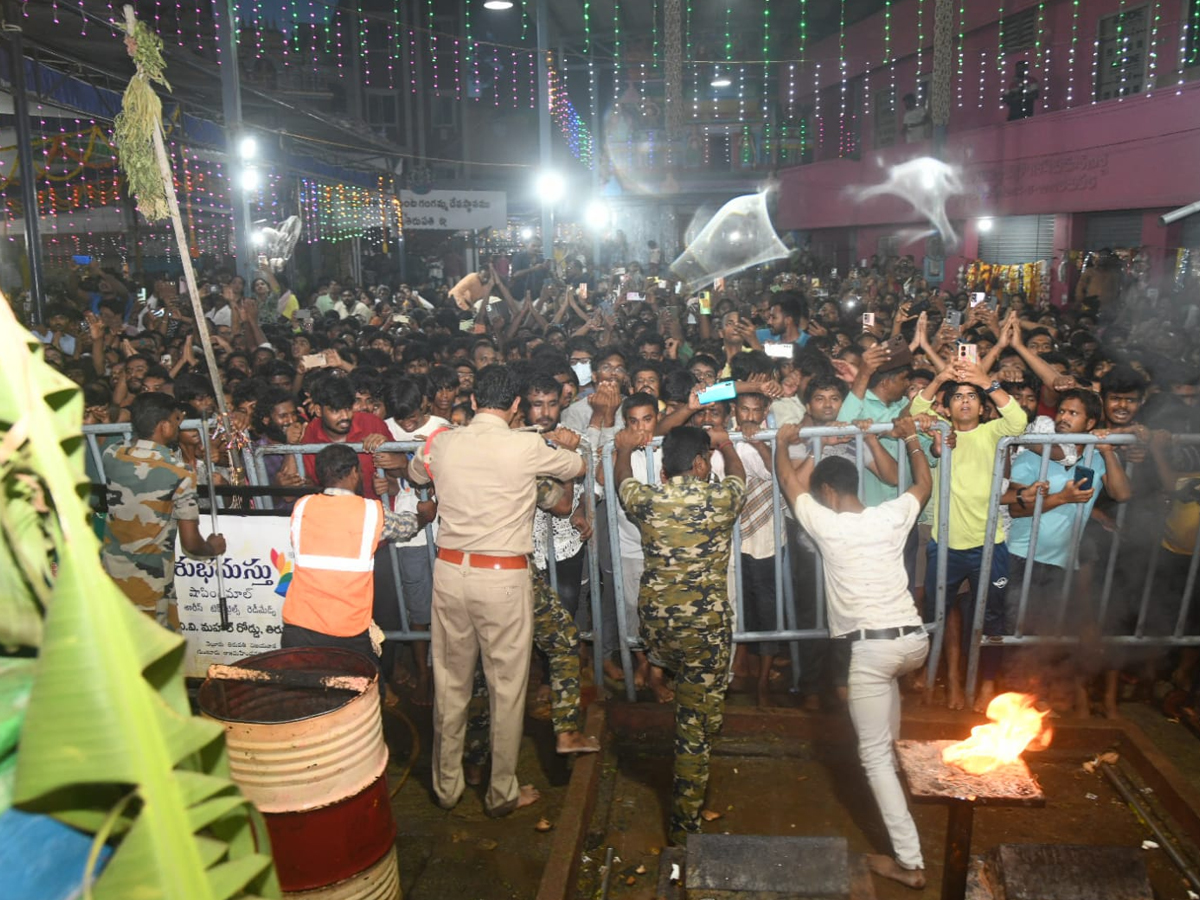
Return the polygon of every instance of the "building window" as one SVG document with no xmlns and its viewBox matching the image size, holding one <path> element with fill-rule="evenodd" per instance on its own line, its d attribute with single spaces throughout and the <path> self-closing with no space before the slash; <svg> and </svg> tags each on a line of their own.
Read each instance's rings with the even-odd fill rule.
<svg viewBox="0 0 1200 900">
<path fill-rule="evenodd" d="M 374 126 L 388 127 L 393 126 L 397 123 L 396 93 L 392 91 L 382 92 L 370 92 L 366 93 L 367 109 L 367 122 Z"/>
<path fill-rule="evenodd" d="M 1037 39 L 1037 15 L 1038 7 L 1034 6 L 1024 11 L 1003 18 L 1000 23 L 1000 42 L 1006 55 L 1034 49 Z"/>
<path fill-rule="evenodd" d="M 897 122 L 899 114 L 896 103 L 895 90 L 889 87 L 872 91 L 872 108 L 874 136 L 874 147 L 879 148 L 890 146 L 896 144 L 898 131 Z"/>
<path fill-rule="evenodd" d="M 1100 18 L 1097 51 L 1099 55 L 1097 78 L 1095 89 L 1096 100 L 1101 101 L 1140 93 L 1145 86 L 1148 33 L 1148 7 L 1144 5 Z"/>
</svg>

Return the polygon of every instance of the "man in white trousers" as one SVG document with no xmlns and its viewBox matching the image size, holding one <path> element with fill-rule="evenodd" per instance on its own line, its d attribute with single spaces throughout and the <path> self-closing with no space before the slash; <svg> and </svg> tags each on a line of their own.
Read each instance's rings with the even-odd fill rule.
<svg viewBox="0 0 1200 900">
<path fill-rule="evenodd" d="M 848 685 L 850 714 L 857 734 L 860 759 L 891 841 L 894 856 L 868 855 L 871 871 L 919 890 L 926 884 L 918 834 L 896 771 L 894 748 L 900 725 L 899 677 L 924 665 L 930 642 L 909 590 L 903 555 L 907 536 L 932 491 L 932 476 L 918 441 L 913 418 L 897 418 L 891 436 L 903 442 L 913 476 L 913 487 L 896 499 L 868 508 L 858 500 L 859 474 L 850 459 L 829 456 L 814 467 L 811 457 L 794 467 L 787 448 L 798 441 L 798 425 L 788 424 L 778 430 L 775 467 L 783 491 L 799 522 L 818 547 L 823 560 L 827 617 L 831 637 L 852 642 Z"/>
</svg>

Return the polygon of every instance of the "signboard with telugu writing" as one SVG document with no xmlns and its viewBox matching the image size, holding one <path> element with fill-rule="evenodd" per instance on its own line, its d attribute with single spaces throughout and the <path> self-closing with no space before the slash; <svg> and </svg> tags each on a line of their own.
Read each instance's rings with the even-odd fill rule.
<svg viewBox="0 0 1200 900">
<path fill-rule="evenodd" d="M 403 213 L 403 226 L 405 230 L 474 230 L 492 228 L 505 228 L 507 224 L 507 211 L 506 192 L 434 190 L 423 193 L 401 191 L 399 195 Z"/>
<path fill-rule="evenodd" d="M 174 578 L 181 632 L 186 641 L 185 676 L 204 678 L 211 663 L 231 664 L 250 656 L 279 649 L 282 625 L 281 610 L 292 570 L 289 518 L 220 516 L 218 528 L 227 540 L 227 551 L 220 561 L 187 558 L 177 545 Z M 216 568 L 220 567 L 229 614 L 229 628 L 223 632 L 220 621 Z"/>
</svg>

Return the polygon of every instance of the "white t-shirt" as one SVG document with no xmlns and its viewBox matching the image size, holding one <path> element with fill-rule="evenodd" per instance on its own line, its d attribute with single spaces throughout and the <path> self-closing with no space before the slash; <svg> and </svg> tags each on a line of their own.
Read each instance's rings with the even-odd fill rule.
<svg viewBox="0 0 1200 900">
<path fill-rule="evenodd" d="M 221 327 L 231 327 L 232 321 L 232 311 L 230 306 L 227 304 L 206 313 L 206 317 L 216 326 Z"/>
<path fill-rule="evenodd" d="M 620 557 L 627 559 L 641 559 L 644 557 L 640 530 L 626 516 L 623 506 L 619 502 L 616 506 L 619 538 Z M 652 450 L 652 469 L 648 469 L 646 453 L 644 449 L 635 450 L 631 456 L 631 466 L 634 479 L 643 484 L 661 484 L 661 449 L 655 446 Z"/>
<path fill-rule="evenodd" d="M 393 441 L 423 441 L 437 429 L 449 427 L 450 423 L 439 416 L 430 416 L 426 423 L 413 432 L 405 431 L 394 418 L 388 418 L 386 422 Z M 398 490 L 393 502 L 393 511 L 398 513 L 407 512 L 415 514 L 420 498 L 413 486 L 406 479 L 400 479 Z M 423 528 L 418 530 L 415 536 L 408 541 L 397 545 L 408 547 L 426 547 L 426 530 Z M 431 526 L 436 537 L 437 524 L 436 519 Z"/>
<path fill-rule="evenodd" d="M 856 513 L 838 513 L 821 505 L 809 494 L 800 495 L 795 505 L 796 517 L 822 553 L 826 603 L 830 634 L 835 637 L 863 628 L 877 629 L 920 624 L 921 620 L 908 589 L 908 577 L 904 563 L 904 548 L 909 533 L 921 509 L 912 493 L 905 492 L 902 496 Z"/>
</svg>

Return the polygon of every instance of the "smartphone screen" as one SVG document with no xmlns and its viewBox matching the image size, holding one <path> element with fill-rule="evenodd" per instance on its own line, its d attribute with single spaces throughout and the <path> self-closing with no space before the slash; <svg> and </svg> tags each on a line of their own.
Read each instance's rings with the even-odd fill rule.
<svg viewBox="0 0 1200 900">
<path fill-rule="evenodd" d="M 719 382 L 703 390 L 698 392 L 697 397 L 700 403 L 704 405 L 720 401 L 725 401 L 732 400 L 736 395 L 736 390 L 734 384 L 728 380 L 724 382 Z"/>
<path fill-rule="evenodd" d="M 725 280 L 724 276 L 719 278 L 715 279 L 713 286 L 714 290 L 721 292 L 725 290 Z"/>
<path fill-rule="evenodd" d="M 627 292 L 625 298 L 627 302 L 640 302 L 644 300 L 644 296 L 642 294 L 635 292 Z"/>
<path fill-rule="evenodd" d="M 699 295 L 699 308 L 702 315 L 707 315 L 711 314 L 711 293 L 708 291 L 702 291 Z"/>
<path fill-rule="evenodd" d="M 970 305 L 974 307 L 985 303 L 987 299 L 987 294 L 983 292 L 972 292 L 970 300 Z"/>
</svg>

